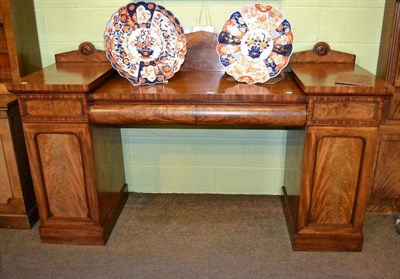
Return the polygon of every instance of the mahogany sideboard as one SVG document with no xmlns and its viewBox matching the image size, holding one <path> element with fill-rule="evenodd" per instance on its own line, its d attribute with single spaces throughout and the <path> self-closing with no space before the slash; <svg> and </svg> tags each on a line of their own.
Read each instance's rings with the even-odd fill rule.
<svg viewBox="0 0 400 279">
<path fill-rule="evenodd" d="M 188 35 L 188 51 L 184 65 L 168 83 L 151 86 L 133 86 L 113 70 L 101 51 L 76 51 L 56 56 L 56 63 L 24 78 L 22 82 L 8 85 L 8 89 L 18 95 L 21 114 L 40 217 L 40 237 L 43 242 L 105 245 L 127 197 L 122 158 L 120 127 L 147 125 L 215 126 L 221 128 L 241 127 L 263 129 L 277 127 L 288 130 L 283 206 L 294 250 L 319 250 L 358 251 L 362 249 L 363 239 L 362 229 L 376 158 L 378 131 L 382 121 L 383 104 L 390 95 L 388 84 L 357 66 L 354 56 L 331 51 L 325 55 L 311 51 L 292 55 L 290 69 L 268 83 L 254 85 L 239 83 L 225 73 L 215 52 L 216 34 L 198 32 Z M 343 72 L 350 76 L 368 78 L 370 86 L 335 84 L 336 80 Z"/>
</svg>

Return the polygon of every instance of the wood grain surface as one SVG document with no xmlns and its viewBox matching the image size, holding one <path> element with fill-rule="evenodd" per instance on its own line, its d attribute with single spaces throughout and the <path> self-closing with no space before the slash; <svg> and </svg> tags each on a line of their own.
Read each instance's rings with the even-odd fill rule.
<svg viewBox="0 0 400 279">
<path fill-rule="evenodd" d="M 89 63 L 104 62 L 108 62 L 105 51 L 100 50 L 96 50 L 93 44 L 89 42 L 83 42 L 78 46 L 77 50 L 72 51 L 58 54 L 55 55 L 55 60 L 57 64 L 64 63 Z"/>
<path fill-rule="evenodd" d="M 318 120 L 357 120 L 372 121 L 376 121 L 377 109 L 377 103 L 370 102 L 370 103 L 365 102 L 353 103 L 338 102 L 326 103 L 316 102 L 318 103 L 314 103 L 314 108 L 313 119 Z"/>
<path fill-rule="evenodd" d="M 352 221 L 355 198 L 359 182 L 358 180 L 363 149 L 363 138 L 322 137 L 317 142 L 317 148 L 314 183 L 312 193 L 310 223 L 321 224 L 350 224 Z"/>
<path fill-rule="evenodd" d="M 290 229 L 296 228 L 298 223 L 299 210 L 301 187 L 303 163 L 304 146 L 306 135 L 305 129 L 289 129 L 287 132 L 284 179 L 284 184 L 282 191 L 283 198 L 282 200 L 284 209 L 288 211 L 288 214 Z M 291 234 L 294 234 L 293 230 Z"/>
<path fill-rule="evenodd" d="M 174 124 L 197 125 L 249 125 L 279 127 L 301 127 L 305 125 L 306 119 L 306 110 L 304 105 L 278 106 L 230 105 L 220 105 L 216 106 L 210 105 L 199 105 L 159 104 L 154 104 L 107 105 L 93 105 L 90 109 L 90 121 L 95 124 L 110 125 L 151 124 Z"/>
<path fill-rule="evenodd" d="M 196 124 L 196 105 L 176 105 L 150 104 L 114 105 L 110 105 L 94 105 L 90 107 L 90 121 L 95 124 L 110 125 L 146 124 L 183 124 L 192 125 Z"/>
<path fill-rule="evenodd" d="M 9 92 L 1 92 L 0 95 L 0 112 L 3 112 L 1 118 L 8 118 L 9 110 L 10 109 L 18 102 L 18 98 L 16 95 L 8 93 Z"/>
<path fill-rule="evenodd" d="M 303 127 L 306 122 L 306 109 L 305 105 L 261 106 L 247 105 L 249 106 L 233 105 L 218 106 L 206 105 L 197 105 L 196 112 L 197 117 L 196 124 L 201 125 L 250 125 L 274 127 Z"/>
<path fill-rule="evenodd" d="M 301 199 L 299 210 L 299 217 L 298 228 L 301 233 L 314 233 L 318 232 L 325 233 L 331 232 L 344 233 L 361 233 L 368 197 L 372 184 L 373 168 L 376 155 L 378 128 L 374 127 L 321 127 L 316 126 L 308 128 L 305 145 Z M 324 210 L 321 203 L 332 206 L 332 210 Z M 309 220 L 316 220 L 323 223 L 317 226 Z M 351 219 L 351 225 L 343 227 L 342 226 Z M 339 200 L 335 200 L 335 194 Z M 348 203 L 352 200 L 352 205 Z"/>
<path fill-rule="evenodd" d="M 368 207 L 368 211 L 373 212 L 396 212 L 400 211 L 400 173 L 399 169 L 400 147 L 400 1 L 392 0 L 387 0 L 385 6 L 378 66 L 376 74 L 383 78 L 392 86 L 393 96 L 385 102 L 384 115 L 384 123 L 380 126 L 379 133 L 378 159 L 377 160 L 373 185 L 370 200 Z"/>
<path fill-rule="evenodd" d="M 64 122 L 88 122 L 88 111 L 87 96 L 84 94 L 66 94 L 68 93 L 51 95 L 53 94 L 40 93 L 42 94 L 26 95 L 20 96 L 19 101 L 19 105 L 21 108 L 21 115 L 24 122 L 47 122 L 51 121 Z"/>
<path fill-rule="evenodd" d="M 305 96 L 293 80 L 289 76 L 284 74 L 264 84 L 257 84 L 253 85 L 237 82 L 231 77 L 222 72 L 178 72 L 168 83 L 151 86 L 133 86 L 126 79 L 115 75 L 89 96 L 90 100 L 96 102 L 131 102 L 135 101 L 146 102 L 186 102 L 190 103 L 211 102 L 227 103 L 238 102 L 244 103 L 248 102 L 255 103 L 271 102 L 282 103 L 305 103 Z"/>
<path fill-rule="evenodd" d="M 400 173 L 399 169 L 400 163 L 400 127 L 380 131 L 378 156 L 372 190 L 371 191 L 369 211 L 376 212 L 395 212 L 400 211 Z"/>
<path fill-rule="evenodd" d="M 85 223 L 99 223 L 99 213 L 95 210 L 98 205 L 96 190 L 91 188 L 95 185 L 95 179 L 93 171 L 94 167 L 91 148 L 89 127 L 84 124 L 63 124 L 59 123 L 56 125 L 48 123 L 24 123 L 24 129 L 32 176 L 36 196 L 39 201 L 38 207 L 42 226 L 52 226 L 63 223 L 71 225 Z"/>
<path fill-rule="evenodd" d="M 18 61 L 18 55 L 14 30 L 10 4 L 9 0 L 0 0 L 0 12 L 2 15 L 2 28 L 0 29 L 2 40 L 3 50 L 0 54 L 0 82 L 19 81 L 20 76 L 20 72 Z"/>
<path fill-rule="evenodd" d="M 397 87 L 391 99 L 390 100 L 389 109 L 388 107 L 386 119 L 389 120 L 393 120 L 397 121 L 397 125 L 399 125 L 400 121 L 400 87 Z"/>
<path fill-rule="evenodd" d="M 323 55 L 318 55 L 315 50 L 307 50 L 305 51 L 297 52 L 293 53 L 290 59 L 290 63 L 341 63 L 354 64 L 356 59 L 355 55 L 338 51 L 333 50 L 329 50 Z"/>
<path fill-rule="evenodd" d="M 13 134 L 18 127 L 13 127 L 13 118 L 19 119 L 18 108 L 11 96 L 11 103 L 3 103 L 3 107 L 0 107 L 0 170 L 0 204 L 6 205 L 0 209 L 0 213 L 6 214 L 4 213 L 13 214 L 11 213 L 19 214 L 23 213 L 23 197 L 18 166 L 18 159 L 16 155 L 17 148 L 21 146 L 14 146 L 14 136 L 16 139 L 24 135 Z M 4 95 L 0 100 L 5 101 L 7 100 L 6 95 Z M 24 146 L 20 147 L 24 149 Z"/>
<path fill-rule="evenodd" d="M 101 84 L 114 73 L 114 71 L 109 62 L 96 62 L 92 63 L 67 63 L 53 64 L 41 70 L 28 75 L 21 79 L 21 83 L 16 83 L 8 84 L 7 87 L 9 91 L 14 93 L 23 92 L 52 92 L 63 93 L 68 92 L 77 93 L 84 92 L 84 93 L 92 91 Z"/>
<path fill-rule="evenodd" d="M 42 166 L 47 199 L 49 206 L 50 216 L 58 218 L 87 218 L 89 217 L 87 196 L 84 178 L 80 139 L 75 134 L 57 134 L 41 133 L 37 135 L 37 146 L 40 157 L 40 162 Z"/>
<path fill-rule="evenodd" d="M 398 135 L 384 135 L 380 137 L 380 150 L 378 159 L 377 164 L 375 180 L 379 184 L 375 184 L 372 199 L 376 195 L 383 198 L 400 198 L 400 140 L 400 134 Z"/>
<path fill-rule="evenodd" d="M 387 82 L 397 87 L 400 87 L 400 18 L 400 5 L 399 1 L 386 1 L 384 22 L 383 23 L 383 28 L 381 40 L 381 51 L 379 56 L 378 71 L 379 74 L 386 79 Z"/>
<path fill-rule="evenodd" d="M 308 107 L 307 118 L 308 124 L 319 125 L 324 125 L 328 124 L 333 125 L 349 125 L 372 126 L 379 126 L 382 121 L 382 113 L 385 99 L 381 97 L 355 97 L 351 96 L 339 97 L 333 97 L 329 96 L 319 97 L 314 96 L 309 98 Z"/>
<path fill-rule="evenodd" d="M 218 35 L 214 33 L 211 33 L 203 31 L 194 32 L 187 36 L 187 52 L 185 60 L 180 70 L 184 72 L 189 71 L 219 71 L 224 72 L 225 68 L 219 61 L 219 57 L 216 50 L 217 41 Z"/>
<path fill-rule="evenodd" d="M 49 243 L 64 243 L 92 245 L 104 245 L 108 238 L 115 224 L 127 198 L 126 194 L 127 186 L 124 182 L 121 143 L 116 133 L 119 129 L 103 127 L 99 130 L 93 129 L 86 123 L 55 123 L 27 122 L 24 126 L 36 196 L 38 197 L 41 224 L 40 229 L 41 241 Z M 104 185 L 114 179 L 113 183 Z"/>
<path fill-rule="evenodd" d="M 383 80 L 374 76 L 364 69 L 354 64 L 326 63 L 319 64 L 317 63 L 291 63 L 290 66 L 293 72 L 295 80 L 296 80 L 303 91 L 308 95 L 334 95 L 338 96 L 346 94 L 359 95 L 367 95 L 371 96 L 378 95 L 390 95 L 389 90 L 390 85 Z M 371 76 L 372 82 L 372 86 L 339 85 L 335 83 L 338 75 L 343 73 L 348 73 Z"/>
<path fill-rule="evenodd" d="M 103 225 L 109 222 L 113 212 L 123 198 L 122 197 L 127 189 L 125 181 L 121 136 L 120 127 L 110 127 L 93 125 L 91 129 L 95 164 L 96 183 L 97 187 L 99 204 L 100 217 L 100 221 Z"/>
<path fill-rule="evenodd" d="M 38 219 L 38 215 L 28 161 L 24 138 L 18 106 L 16 102 L 17 96 L 10 94 L 4 93 L 0 95 L 0 228 L 27 229 L 31 228 Z"/>
<path fill-rule="evenodd" d="M 400 20 L 395 20 L 396 0 L 385 0 L 385 6 L 383 12 L 383 18 L 379 52 L 376 75 L 386 80 L 389 84 L 394 84 L 395 76 L 395 60 L 393 60 L 393 57 L 397 57 L 398 53 L 398 39 L 391 40 L 400 34 L 396 33 L 396 25 L 399 25 Z M 400 7 L 400 5 L 396 6 Z"/>
<path fill-rule="evenodd" d="M 19 82 L 21 77 L 33 72 L 41 68 L 41 58 L 36 23 L 36 19 L 33 4 L 33 0 L 16 1 L 12 0 L 0 0 L 0 13 L 1 17 L 0 26 L 0 82 L 10 81 L 15 82 Z"/>
<path fill-rule="evenodd" d="M 26 113 L 30 116 L 58 116 L 62 117 L 69 116 L 82 116 L 84 112 L 83 105 L 81 100 L 49 100 L 51 101 L 43 100 L 27 100 L 24 105 L 26 109 Z"/>
<path fill-rule="evenodd" d="M 7 205 L 9 200 L 13 198 L 13 196 L 12 187 L 8 170 L 8 166 L 7 162 L 6 157 L 4 142 L 2 134 L 0 134 L 0 194 L 1 192 L 0 199 L 0 204 L 2 204 Z M 3 126 L 1 122 L 4 122 L 0 120 L 0 129 L 4 131 L 8 131 Z"/>
</svg>

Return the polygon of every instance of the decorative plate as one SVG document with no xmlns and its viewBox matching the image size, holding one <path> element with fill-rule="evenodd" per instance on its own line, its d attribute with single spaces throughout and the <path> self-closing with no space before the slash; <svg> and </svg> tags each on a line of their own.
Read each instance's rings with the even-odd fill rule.
<svg viewBox="0 0 400 279">
<path fill-rule="evenodd" d="M 113 67 L 122 76 L 126 78 L 132 83 L 136 85 L 161 83 L 165 82 L 169 79 L 177 72 L 184 61 L 186 53 L 186 39 L 179 21 L 174 17 L 172 13 L 161 6 L 151 2 L 133 2 L 120 8 L 117 12 L 113 14 L 107 25 L 104 33 L 105 49 L 107 57 Z"/>
<path fill-rule="evenodd" d="M 242 7 L 239 11 L 234 12 L 231 16 L 224 24 L 218 38 L 217 52 L 220 58 L 221 63 L 225 68 L 227 73 L 232 76 L 238 81 L 251 84 L 256 83 L 262 83 L 278 75 L 282 69 L 286 68 L 293 50 L 293 35 L 290 24 L 285 18 L 283 13 L 268 5 L 254 4 L 256 5 Z"/>
</svg>

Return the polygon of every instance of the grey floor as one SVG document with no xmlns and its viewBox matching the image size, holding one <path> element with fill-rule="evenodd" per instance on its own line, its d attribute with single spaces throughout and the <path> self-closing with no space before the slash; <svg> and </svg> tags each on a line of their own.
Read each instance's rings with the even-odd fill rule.
<svg viewBox="0 0 400 279">
<path fill-rule="evenodd" d="M 1 250 L 0 279 L 17 278 L 167 278 L 400 278 L 400 236 L 395 232 L 394 221 L 397 216 L 390 214 L 371 214 L 366 216 L 364 229 L 365 237 L 363 252 L 292 252 L 279 197 L 269 196 L 186 195 L 130 194 L 128 201 L 106 246 L 102 247 L 88 246 L 41 244 L 38 233 L 38 224 L 31 230 L 25 231 L 0 229 L 0 244 Z"/>
</svg>

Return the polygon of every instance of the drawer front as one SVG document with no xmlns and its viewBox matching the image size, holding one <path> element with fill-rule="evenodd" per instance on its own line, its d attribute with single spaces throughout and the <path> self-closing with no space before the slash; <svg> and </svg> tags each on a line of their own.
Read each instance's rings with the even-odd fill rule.
<svg viewBox="0 0 400 279">
<path fill-rule="evenodd" d="M 78 100 L 64 100 L 46 101 L 30 100 L 25 102 L 26 113 L 31 116 L 56 116 L 54 115 L 63 116 L 75 116 L 83 114 L 83 109 L 82 102 Z"/>
<path fill-rule="evenodd" d="M 20 105 L 22 109 L 22 118 L 24 122 L 28 122 L 32 121 L 36 122 L 52 120 L 50 121 L 87 121 L 88 118 L 87 113 L 88 110 L 86 100 L 81 96 L 69 96 L 65 97 L 61 96 L 51 96 L 51 98 L 41 98 L 41 96 L 35 96 L 35 98 L 20 98 Z"/>
<path fill-rule="evenodd" d="M 371 125 L 376 126 L 381 122 L 382 116 L 383 99 L 367 98 L 352 98 L 342 98 L 338 99 L 334 98 L 313 98 L 309 101 L 308 116 L 308 124 L 313 125 L 327 125 L 325 124 L 340 125 L 346 124 L 353 125 Z"/>
</svg>

